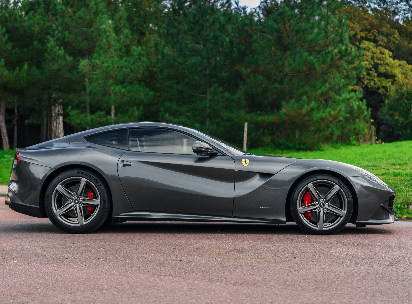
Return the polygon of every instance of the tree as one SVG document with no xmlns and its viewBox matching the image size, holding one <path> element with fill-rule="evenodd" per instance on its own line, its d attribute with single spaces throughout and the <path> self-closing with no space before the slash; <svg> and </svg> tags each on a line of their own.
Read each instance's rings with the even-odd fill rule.
<svg viewBox="0 0 412 304">
<path fill-rule="evenodd" d="M 132 37 L 127 21 L 127 15 L 124 9 L 120 8 L 116 13 L 110 13 L 108 12 L 100 14 L 96 23 L 100 29 L 100 40 L 92 57 L 82 60 L 79 68 L 88 80 L 87 87 L 91 94 L 91 100 L 94 104 L 96 112 L 86 117 L 76 109 L 71 109 L 71 116 L 69 120 L 72 124 L 76 124 L 83 127 L 89 126 L 94 127 L 109 124 L 124 122 L 135 121 L 139 119 L 141 110 L 143 105 L 151 100 L 152 96 L 152 92 L 145 87 L 142 78 L 145 73 L 148 62 L 145 49 L 137 45 L 137 40 Z M 116 109 L 121 111 L 116 115 Z"/>
<path fill-rule="evenodd" d="M 78 86 L 77 92 L 85 90 L 83 94 L 77 94 L 73 101 L 77 103 L 79 107 L 84 107 L 86 115 L 90 117 L 90 94 L 88 84 L 89 79 L 79 70 L 79 65 L 82 60 L 86 60 L 93 56 L 97 45 L 102 40 L 102 32 L 97 18 L 108 13 L 104 1 L 92 0 L 77 0 L 75 1 L 64 1 L 58 6 L 57 15 L 57 21 L 59 25 L 58 35 L 56 40 L 58 47 L 59 45 L 72 60 L 72 64 L 68 68 L 68 72 L 73 80 L 73 84 Z"/>
<path fill-rule="evenodd" d="M 403 20 L 403 24 L 396 19 L 394 14 L 388 6 L 374 7 L 356 7 L 352 5 L 347 5 L 338 12 L 349 17 L 349 28 L 348 32 L 351 38 L 352 44 L 363 51 L 362 62 L 365 68 L 364 72 L 358 76 L 358 86 L 363 89 L 363 98 L 365 98 L 367 106 L 371 109 L 371 116 L 377 129 L 377 133 L 380 138 L 386 141 L 396 140 L 397 136 L 389 130 L 393 129 L 388 122 L 384 121 L 379 113 L 383 105 L 389 87 L 393 85 L 399 77 L 409 78 L 412 66 L 408 65 L 407 61 L 410 61 L 412 34 L 406 18 Z"/>
<path fill-rule="evenodd" d="M 225 138 L 230 136 L 229 126 L 231 122 L 230 115 L 237 108 L 241 108 L 243 99 L 240 86 L 243 80 L 238 67 L 240 54 L 236 44 L 237 34 L 237 23 L 240 15 L 229 10 L 230 4 L 224 2 L 204 0 L 185 1 L 178 0 L 170 2 L 170 9 L 167 14 L 167 19 L 161 33 L 165 43 L 157 45 L 160 51 L 157 73 L 158 81 L 161 86 L 161 120 L 184 124 L 202 129 Z"/>
<path fill-rule="evenodd" d="M 412 88 L 411 77 L 408 78 L 404 77 L 400 77 L 395 84 L 391 85 L 387 96 L 385 99 L 385 103 L 380 114 L 384 121 L 389 124 L 390 128 L 394 131 L 397 136 L 397 139 L 408 140 L 412 140 Z M 384 131 L 388 132 L 385 127 Z"/>
<path fill-rule="evenodd" d="M 346 2 L 359 7 L 365 8 L 369 10 L 376 10 L 374 9 L 385 10 L 390 12 L 392 20 L 398 19 L 402 20 L 410 18 L 410 14 L 412 9 L 412 3 L 407 0 L 353 0 L 349 0 Z"/>
<path fill-rule="evenodd" d="M 23 1 L 5 1 L 0 3 L 0 94 L 1 98 L 0 125 L 4 150 L 10 147 L 6 128 L 5 115 L 7 105 L 15 107 L 15 115 L 14 120 L 17 121 L 17 113 L 16 100 L 23 98 L 25 91 L 30 85 L 32 77 L 35 72 L 35 67 L 38 62 L 38 57 L 32 54 L 38 55 L 41 50 L 41 45 L 38 40 L 39 36 L 38 34 L 44 30 L 44 24 L 37 16 L 31 15 L 25 16 L 20 10 L 27 3 Z M 16 135 L 14 141 L 16 143 Z"/>
<path fill-rule="evenodd" d="M 361 45 L 363 52 L 362 62 L 365 68 L 365 72 L 361 74 L 360 82 L 362 87 L 366 86 L 367 88 L 372 89 L 384 94 L 393 83 L 393 82 L 402 77 L 411 77 L 412 67 L 404 61 L 393 59 L 391 51 L 367 41 L 363 41 Z"/>
<path fill-rule="evenodd" d="M 248 112 L 257 113 L 250 117 L 262 132 L 254 138 L 266 144 L 280 145 L 284 141 L 298 145 L 314 146 L 323 141 L 348 141 L 349 137 L 364 138 L 368 115 L 365 104 L 359 101 L 362 94 L 353 90 L 355 76 L 363 71 L 358 62 L 361 55 L 349 42 L 347 22 L 342 16 L 336 14 L 340 4 L 334 1 L 301 0 L 303 1 L 266 2 L 262 4 L 257 26 L 254 31 L 253 42 L 254 55 L 247 60 L 243 72 L 246 79 L 247 91 L 254 93 L 256 97 L 247 103 Z M 256 99 L 260 99 L 258 108 L 254 110 Z"/>
<path fill-rule="evenodd" d="M 5 54 L 9 53 L 11 49 L 11 45 L 7 40 L 7 36 L 4 29 L 0 26 L 0 54 L 3 55 L 0 62 L 0 88 L 2 88 L 0 104 L 0 129 L 3 146 L 4 151 L 10 148 L 8 136 L 6 126 L 6 102 L 5 97 L 6 89 L 10 82 L 10 72 L 6 68 L 4 58 Z"/>
</svg>

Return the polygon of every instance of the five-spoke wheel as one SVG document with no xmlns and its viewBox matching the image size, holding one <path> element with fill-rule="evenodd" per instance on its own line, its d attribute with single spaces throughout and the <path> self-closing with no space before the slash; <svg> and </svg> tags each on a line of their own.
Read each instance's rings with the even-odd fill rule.
<svg viewBox="0 0 412 304">
<path fill-rule="evenodd" d="M 98 213 L 100 206 L 100 195 L 94 184 L 89 180 L 83 177 L 69 177 L 58 184 L 53 193 L 52 200 L 52 206 L 54 214 L 62 221 L 72 226 L 82 226 L 90 222 Z"/>
<path fill-rule="evenodd" d="M 303 180 L 296 188 L 292 196 L 291 205 L 291 209 L 292 215 L 296 223 L 305 231 L 316 234 L 328 234 L 335 233 L 344 227 L 348 222 L 352 214 L 353 204 L 352 198 L 349 190 L 345 184 L 335 177 L 327 175 L 315 175 Z"/>
<path fill-rule="evenodd" d="M 106 188 L 100 177 L 91 172 L 83 170 L 69 170 L 57 176 L 50 184 L 46 192 L 45 199 L 45 206 L 46 212 L 52 222 L 59 228 L 64 231 L 72 233 L 82 233 L 91 231 L 101 226 L 107 219 L 109 215 L 110 206 Z"/>
</svg>

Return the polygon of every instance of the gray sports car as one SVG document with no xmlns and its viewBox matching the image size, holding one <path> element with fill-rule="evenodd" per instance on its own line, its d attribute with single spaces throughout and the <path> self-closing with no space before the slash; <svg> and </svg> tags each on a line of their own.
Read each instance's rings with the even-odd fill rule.
<svg viewBox="0 0 412 304">
<path fill-rule="evenodd" d="M 348 164 L 323 160 L 309 160 L 247 154 L 223 141 L 190 128 L 171 124 L 143 122 L 109 126 L 86 131 L 25 148 L 16 150 L 6 202 L 15 211 L 35 217 L 48 217 L 55 226 L 68 233 L 84 233 L 92 231 L 107 223 L 134 220 L 160 220 L 245 222 L 282 224 L 292 220 L 306 232 L 316 234 L 329 234 L 337 232 L 350 222 L 359 226 L 394 223 L 393 206 L 395 191 L 370 172 Z"/>
</svg>

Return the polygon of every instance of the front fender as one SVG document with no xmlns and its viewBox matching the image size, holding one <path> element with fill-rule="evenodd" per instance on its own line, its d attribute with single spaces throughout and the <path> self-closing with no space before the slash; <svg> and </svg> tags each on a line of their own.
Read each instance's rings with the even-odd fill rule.
<svg viewBox="0 0 412 304">
<path fill-rule="evenodd" d="M 287 215 L 286 207 L 289 206 L 289 200 L 295 187 L 306 177 L 317 174 L 330 174 L 342 180 L 348 187 L 351 190 L 354 201 L 354 213 L 356 217 L 352 220 L 359 221 L 368 221 L 375 213 L 379 209 L 381 204 L 388 206 L 389 197 L 395 194 L 393 190 L 372 182 L 361 176 L 358 171 L 343 163 L 323 160 L 299 160 L 279 172 L 266 182 L 265 186 L 275 193 L 276 197 L 276 202 L 285 205 L 284 211 Z"/>
</svg>

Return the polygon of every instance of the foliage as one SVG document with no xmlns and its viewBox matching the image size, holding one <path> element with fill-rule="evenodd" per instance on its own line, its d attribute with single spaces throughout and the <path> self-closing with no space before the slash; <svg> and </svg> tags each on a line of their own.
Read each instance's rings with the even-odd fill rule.
<svg viewBox="0 0 412 304">
<path fill-rule="evenodd" d="M 237 65 L 242 58 L 241 50 L 237 48 L 237 39 L 238 35 L 237 22 L 240 18 L 238 14 L 225 9 L 226 4 L 218 1 L 202 0 L 186 1 L 179 0 L 170 2 L 170 7 L 165 24 L 162 29 L 163 43 L 156 41 L 156 46 L 160 52 L 157 71 L 157 79 L 162 85 L 158 94 L 161 108 L 160 120 L 188 125 L 221 136 L 225 139 L 229 139 L 230 130 L 235 123 L 232 118 L 234 111 L 242 108 L 243 97 L 241 87 L 243 80 Z"/>
<path fill-rule="evenodd" d="M 338 13 L 349 16 L 349 23 L 348 34 L 350 35 L 352 44 L 362 49 L 363 53 L 362 62 L 365 68 L 365 72 L 359 75 L 359 79 L 362 83 L 361 87 L 365 87 L 378 91 L 382 94 L 400 75 L 406 76 L 410 71 L 410 66 L 404 61 L 398 60 L 392 55 L 396 52 L 397 56 L 403 57 L 398 52 L 398 46 L 405 42 L 405 37 L 408 26 L 400 26 L 399 21 L 392 19 L 392 11 L 388 8 L 380 8 L 374 7 L 370 8 L 362 7 L 357 7 L 350 5 L 346 5 Z M 402 37 L 397 29 L 403 29 Z M 408 53 L 412 50 L 411 48 Z"/>
<path fill-rule="evenodd" d="M 348 140 L 351 134 L 360 137 L 366 136 L 365 127 L 369 115 L 363 102 L 359 102 L 361 92 L 352 92 L 353 78 L 362 72 L 362 67 L 358 64 L 361 53 L 354 48 L 349 42 L 347 31 L 347 23 L 342 15 L 336 14 L 339 4 L 335 1 L 319 2 L 315 0 L 305 0 L 301 1 L 272 2 L 263 7 L 261 16 L 253 32 L 253 56 L 248 57 L 242 71 L 246 80 L 247 106 L 246 112 L 255 114 L 246 116 L 264 132 L 257 139 L 263 144 L 278 144 L 283 140 L 301 145 L 313 146 L 320 142 L 327 142 L 341 140 Z"/>
<path fill-rule="evenodd" d="M 82 114 L 78 109 L 70 107 L 69 111 L 71 115 L 67 121 L 85 128 L 95 127 L 115 123 L 134 121 L 139 120 L 142 103 L 150 101 L 152 94 L 140 81 L 146 68 L 147 60 L 145 50 L 132 45 L 132 36 L 127 24 L 127 15 L 124 9 L 120 9 L 110 17 L 108 13 L 100 13 L 96 21 L 99 29 L 100 40 L 96 44 L 96 49 L 92 56 L 80 60 L 79 68 L 86 79 L 86 87 L 90 95 L 90 101 L 95 112 L 94 114 Z M 118 114 L 114 115 L 116 109 Z"/>
<path fill-rule="evenodd" d="M 412 31 L 411 21 L 404 15 L 399 23 L 400 11 L 382 0 L 381 7 L 370 7 L 357 1 L 355 5 L 333 0 L 321 1 L 317 0 L 263 1 L 260 7 L 249 12 L 227 0 L 127 0 L 112 1 L 108 0 L 7 0 L 0 3 L 0 93 L 7 101 L 6 121 L 9 134 L 11 122 L 18 118 L 13 110 L 17 106 L 27 129 L 41 125 L 41 138 L 46 141 L 45 125 L 51 126 L 51 110 L 57 103 L 63 106 L 66 134 L 108 124 L 144 120 L 172 122 L 200 129 L 242 146 L 244 121 L 249 123 L 249 148 L 258 146 L 316 148 L 322 143 L 364 141 L 369 138 L 370 112 L 380 134 L 383 124 L 393 131 L 393 126 L 378 116 L 387 89 L 400 77 L 409 78 Z"/>
<path fill-rule="evenodd" d="M 395 133 L 399 134 L 400 138 L 404 140 L 412 140 L 412 87 L 411 78 L 405 78 L 401 77 L 395 84 L 390 87 L 388 95 L 385 101 L 385 104 L 382 110 L 381 117 L 393 127 Z"/>
<path fill-rule="evenodd" d="M 362 76 L 363 84 L 369 88 L 379 91 L 381 94 L 385 94 L 390 86 L 398 79 L 404 77 L 412 77 L 412 66 L 408 65 L 405 61 L 394 60 L 390 51 L 371 42 L 363 41 L 361 45 L 363 52 L 362 62 L 365 68 L 365 72 Z"/>
<path fill-rule="evenodd" d="M 146 86 L 142 78 L 148 75 L 149 68 L 146 48 L 154 36 L 153 29 L 160 18 L 159 9 L 156 5 L 157 1 L 121 1 L 117 4 L 110 1 L 103 1 L 89 0 L 85 1 L 68 2 L 62 5 L 60 9 L 62 27 L 65 31 L 60 45 L 74 58 L 74 73 L 82 85 L 83 94 L 70 96 L 70 101 L 68 122 L 80 129 L 90 128 L 115 123 L 137 121 L 141 118 L 142 106 L 152 100 L 152 92 Z"/>
<path fill-rule="evenodd" d="M 350 0 L 349 2 L 353 4 L 358 7 L 364 8 L 370 10 L 382 10 L 390 12 L 392 20 L 404 20 L 410 17 L 410 13 L 412 9 L 412 3 L 407 0 Z"/>
<path fill-rule="evenodd" d="M 373 43 L 379 46 L 392 50 L 394 49 L 396 45 L 401 39 L 400 35 L 396 28 L 394 28 L 396 21 L 391 18 L 391 10 L 387 9 L 360 7 L 356 7 L 352 5 L 346 5 L 338 12 L 349 17 L 349 25 L 348 32 L 354 45 L 359 45 L 365 40 Z"/>
<path fill-rule="evenodd" d="M 400 139 L 394 132 L 394 127 L 379 114 L 384 104 L 388 88 L 396 82 L 399 77 L 405 77 L 410 78 L 412 58 L 412 27 L 409 19 L 395 3 L 403 3 L 403 1 L 385 1 L 377 0 L 378 6 L 374 5 L 368 5 L 373 2 L 357 1 L 351 1 L 358 5 L 346 4 L 338 13 L 347 15 L 349 19 L 349 27 L 348 32 L 350 36 L 352 44 L 363 51 L 362 63 L 365 68 L 364 73 L 358 75 L 357 82 L 358 87 L 363 89 L 363 98 L 365 98 L 367 106 L 371 109 L 371 116 L 376 127 L 376 132 L 381 139 L 385 141 L 392 141 Z M 399 18 L 403 13 L 402 24 Z"/>
</svg>

